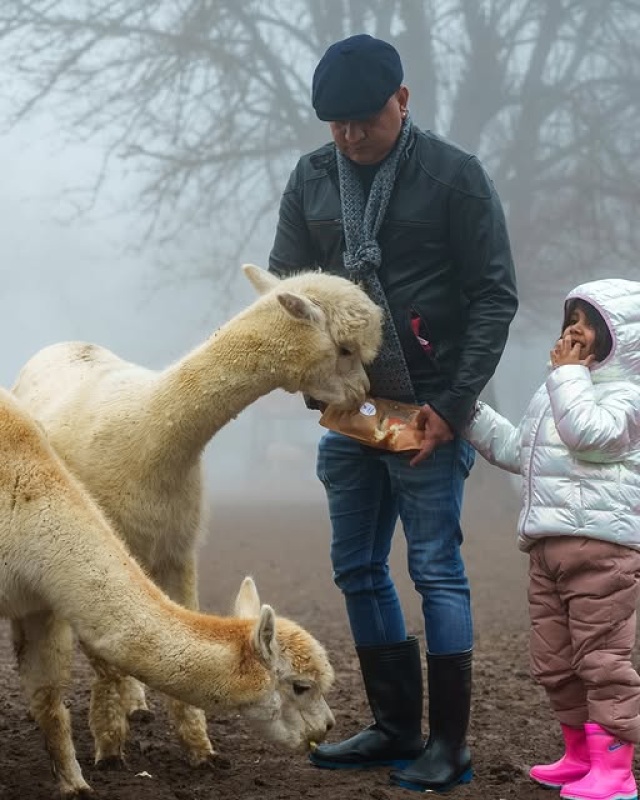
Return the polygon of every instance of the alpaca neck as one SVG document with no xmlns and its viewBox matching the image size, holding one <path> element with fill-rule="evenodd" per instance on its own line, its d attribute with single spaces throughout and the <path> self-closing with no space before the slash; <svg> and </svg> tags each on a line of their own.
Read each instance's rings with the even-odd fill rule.
<svg viewBox="0 0 640 800">
<path fill-rule="evenodd" d="M 170 460 L 173 470 L 180 461 L 184 467 L 195 461 L 211 438 L 225 425 L 260 397 L 279 387 L 295 392 L 298 388 L 287 359 L 287 346 L 283 342 L 283 332 L 275 326 L 271 315 L 255 313 L 251 308 L 218 331 L 179 362 L 159 375 L 149 409 L 149 423 L 153 430 L 152 443 L 154 466 L 164 459 Z"/>
<path fill-rule="evenodd" d="M 150 627 L 147 617 L 134 623 L 127 632 L 117 634 L 121 641 L 114 649 L 112 632 L 107 633 L 104 657 L 116 663 L 123 673 L 132 675 L 145 684 L 182 701 L 201 708 L 236 705 L 227 692 L 230 674 L 242 681 L 242 676 L 238 668 L 239 659 L 246 649 L 244 643 L 249 641 L 249 623 L 238 626 L 239 620 L 219 617 L 208 617 L 164 603 L 157 624 Z M 118 650 L 118 655 L 114 660 L 113 651 Z M 240 684 L 234 688 L 240 690 L 244 689 Z"/>
<path fill-rule="evenodd" d="M 229 675 L 236 675 L 239 656 L 247 650 L 251 629 L 251 621 L 202 615 L 183 608 L 172 602 L 146 577 L 141 569 L 127 554 L 123 546 L 99 524 L 91 532 L 98 535 L 92 552 L 85 551 L 81 563 L 66 566 L 74 574 L 73 591 L 63 598 L 58 597 L 57 607 L 72 623 L 76 631 L 89 650 L 121 671 L 166 694 L 199 707 L 229 704 L 230 699 L 222 688 L 229 686 Z M 87 602 L 87 598 L 99 598 L 99 602 Z M 241 679 L 237 690 L 243 690 Z"/>
</svg>

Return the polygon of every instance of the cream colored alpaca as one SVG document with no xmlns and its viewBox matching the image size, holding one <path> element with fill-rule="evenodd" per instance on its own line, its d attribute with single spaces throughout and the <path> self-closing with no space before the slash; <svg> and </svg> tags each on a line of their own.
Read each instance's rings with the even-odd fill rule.
<svg viewBox="0 0 640 800">
<path fill-rule="evenodd" d="M 373 359 L 380 342 L 381 312 L 357 286 L 340 277 L 310 272 L 280 281 L 258 267 L 246 266 L 245 273 L 262 296 L 176 364 L 157 372 L 126 362 L 99 346 L 81 343 L 64 343 L 45 348 L 27 363 L 13 390 L 44 428 L 56 451 L 91 493 L 148 574 L 175 601 L 192 609 L 197 609 L 195 547 L 200 532 L 205 526 L 200 457 L 206 444 L 217 431 L 257 398 L 279 387 L 291 392 L 304 391 L 323 401 L 345 407 L 359 405 L 369 387 L 363 364 Z M 144 692 L 137 682 L 115 675 L 92 656 L 97 678 L 92 689 L 91 718 L 98 763 L 122 759 L 128 728 L 122 705 L 131 713 L 146 709 Z M 170 703 L 169 710 L 179 739 L 192 764 L 202 763 L 214 754 L 202 712 L 179 703 Z"/>
<path fill-rule="evenodd" d="M 289 748 L 307 750 L 311 741 L 322 739 L 334 721 L 324 697 L 334 677 L 323 647 L 306 631 L 287 619 L 277 618 L 270 606 L 261 606 L 252 579 L 245 579 L 235 602 L 235 617 L 227 618 L 198 614 L 174 603 L 148 579 L 113 532 L 100 509 L 50 446 L 43 432 L 9 393 L 0 389 L 0 615 L 11 618 L 19 670 L 32 713 L 42 729 L 62 794 L 67 797 L 89 792 L 74 754 L 69 714 L 62 701 L 69 682 L 72 653 L 72 628 L 101 662 L 185 702 L 207 709 L 232 708 L 254 723 L 266 737 Z"/>
</svg>

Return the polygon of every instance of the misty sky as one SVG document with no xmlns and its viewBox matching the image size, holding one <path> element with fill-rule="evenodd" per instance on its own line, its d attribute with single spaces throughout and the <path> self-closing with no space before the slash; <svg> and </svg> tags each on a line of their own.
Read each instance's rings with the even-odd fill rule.
<svg viewBox="0 0 640 800">
<path fill-rule="evenodd" d="M 0 205 L 3 233 L 3 304 L 0 324 L 4 341 L 12 339 L 12 348 L 3 348 L 0 383 L 9 385 L 20 365 L 36 350 L 53 341 L 70 338 L 100 342 L 128 358 L 156 366 L 178 355 L 205 334 L 206 297 L 185 287 L 152 291 L 153 265 L 147 256 L 126 252 L 135 220 L 113 214 L 115 186 L 90 217 L 73 219 L 74 207 L 69 191 L 90 179 L 99 165 L 99 151 L 88 146 L 63 144 L 37 123 L 32 123 L 2 138 L 4 172 L 0 190 Z M 130 192 L 125 183 L 121 191 Z"/>
</svg>

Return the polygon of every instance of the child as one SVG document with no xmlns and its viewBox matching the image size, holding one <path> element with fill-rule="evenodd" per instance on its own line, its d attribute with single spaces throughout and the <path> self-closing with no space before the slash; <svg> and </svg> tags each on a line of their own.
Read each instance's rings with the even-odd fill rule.
<svg viewBox="0 0 640 800">
<path fill-rule="evenodd" d="M 537 391 L 517 429 L 483 402 L 478 404 L 465 436 L 490 463 L 522 475 L 522 507 L 518 521 L 519 546 L 530 554 L 531 675 L 544 687 L 564 735 L 565 755 L 554 764 L 533 766 L 529 775 L 541 785 L 560 788 L 564 800 L 630 800 L 638 797 L 632 762 L 635 744 L 640 742 L 640 678 L 630 662 L 635 639 L 636 607 L 640 592 L 640 282 L 611 279 L 583 284 L 568 295 L 561 337 L 551 352 L 552 369 L 544 385 Z"/>
</svg>

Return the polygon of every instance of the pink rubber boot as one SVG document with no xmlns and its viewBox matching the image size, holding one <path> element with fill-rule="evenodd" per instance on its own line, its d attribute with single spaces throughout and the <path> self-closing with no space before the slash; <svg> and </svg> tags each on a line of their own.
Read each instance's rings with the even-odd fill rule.
<svg viewBox="0 0 640 800">
<path fill-rule="evenodd" d="M 585 729 L 591 764 L 591 769 L 582 779 L 565 785 L 559 795 L 564 800 L 637 800 L 638 796 L 636 782 L 632 772 L 634 749 L 634 743 L 619 740 L 596 723 L 586 723 Z"/>
<path fill-rule="evenodd" d="M 576 728 L 561 724 L 562 731 L 565 744 L 565 753 L 562 758 L 551 764 L 534 766 L 530 771 L 530 777 L 539 784 L 551 788 L 560 788 L 570 782 L 574 782 L 584 777 L 590 771 L 590 760 L 585 731 L 583 727 Z"/>
</svg>

